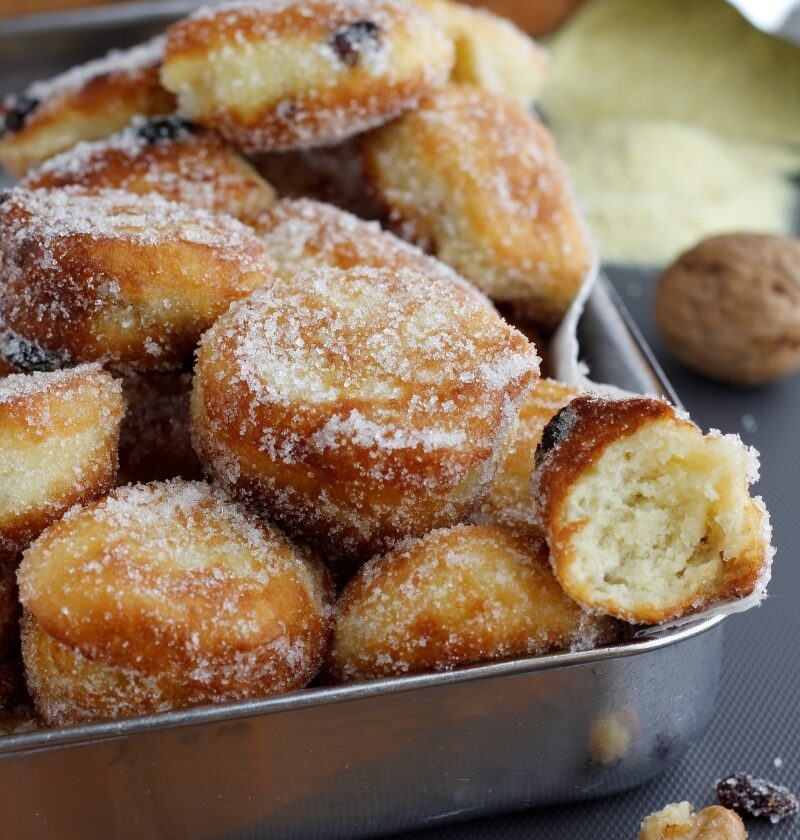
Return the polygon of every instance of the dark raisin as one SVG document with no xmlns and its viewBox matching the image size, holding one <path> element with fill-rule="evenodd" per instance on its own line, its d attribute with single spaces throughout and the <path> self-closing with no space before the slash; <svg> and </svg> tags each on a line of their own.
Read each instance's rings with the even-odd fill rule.
<svg viewBox="0 0 800 840">
<path fill-rule="evenodd" d="M 40 99 L 23 94 L 9 97 L 6 101 L 4 110 L 0 124 L 0 136 L 16 132 L 23 128 L 27 118 L 41 103 Z"/>
<path fill-rule="evenodd" d="M 152 144 L 166 140 L 173 140 L 187 136 L 192 132 L 193 128 L 191 121 L 175 116 L 167 117 L 149 120 L 137 128 L 136 135 L 147 143 Z"/>
<path fill-rule="evenodd" d="M 0 334 L 0 353 L 9 363 L 25 372 L 53 371 L 70 366 L 70 362 L 59 354 L 47 349 L 42 348 L 15 335 Z"/>
<path fill-rule="evenodd" d="M 339 29 L 333 34 L 330 43 L 341 60 L 347 65 L 352 67 L 358 63 L 363 52 L 375 48 L 379 45 L 381 32 L 379 26 L 370 20 L 362 19 Z"/>
<path fill-rule="evenodd" d="M 775 824 L 798 811 L 798 801 L 794 794 L 784 787 L 744 774 L 735 774 L 717 782 L 716 789 L 720 804 L 743 815 L 768 819 Z"/>
<path fill-rule="evenodd" d="M 568 435 L 576 424 L 578 416 L 569 404 L 560 409 L 556 415 L 551 419 L 545 427 L 536 454 L 536 460 L 560 444 Z"/>
<path fill-rule="evenodd" d="M 11 196 L 11 190 L 7 189 L 0 189 L 0 206 Z"/>
</svg>

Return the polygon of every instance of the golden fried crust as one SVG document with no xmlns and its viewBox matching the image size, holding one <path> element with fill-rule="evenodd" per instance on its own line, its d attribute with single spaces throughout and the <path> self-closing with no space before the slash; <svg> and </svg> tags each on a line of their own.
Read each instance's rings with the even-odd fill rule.
<svg viewBox="0 0 800 840">
<path fill-rule="evenodd" d="M 530 395 L 522 404 L 517 422 L 511 435 L 498 470 L 480 507 L 474 516 L 479 523 L 503 526 L 534 536 L 542 537 L 542 530 L 534 510 L 534 502 L 531 492 L 530 481 L 535 465 L 536 451 L 546 425 L 559 410 L 579 393 L 576 389 L 551 379 L 541 379 Z"/>
<path fill-rule="evenodd" d="M 107 362 L 117 368 L 143 371 L 179 368 L 190 358 L 199 337 L 231 303 L 267 282 L 273 270 L 269 255 L 250 229 L 233 219 L 169 201 L 154 193 L 139 196 L 117 190 L 27 190 L 14 188 L 0 207 L 0 321 L 12 332 L 39 347 L 74 360 Z"/>
<path fill-rule="evenodd" d="M 487 306 L 492 306 L 485 296 L 448 266 L 412 245 L 381 229 L 377 222 L 367 222 L 330 205 L 305 199 L 295 200 L 281 200 L 260 215 L 252 224 L 276 263 L 276 273 L 287 276 L 315 268 L 333 268 L 346 269 L 364 267 L 395 269 L 411 269 L 446 283 L 453 283 L 471 294 Z"/>
<path fill-rule="evenodd" d="M 225 213 L 246 222 L 256 216 L 276 200 L 274 191 L 242 156 L 211 132 L 195 128 L 175 117 L 156 120 L 137 118 L 123 131 L 101 141 L 84 143 L 51 159 L 27 175 L 21 185 L 29 189 L 77 186 L 86 191 L 110 188 L 141 194 L 155 192 L 166 198 L 217 213 Z"/>
<path fill-rule="evenodd" d="M 307 198 L 332 204 L 365 219 L 378 219 L 380 210 L 369 193 L 363 175 L 358 137 L 337 145 L 304 150 L 269 153 L 251 155 L 250 160 L 260 174 L 273 185 L 282 198 Z"/>
<path fill-rule="evenodd" d="M 159 78 L 163 37 L 128 50 L 114 50 L 104 58 L 76 68 L 49 81 L 34 84 L 21 96 L 8 98 L 0 107 L 0 161 L 14 174 L 21 177 L 28 169 L 82 141 L 99 139 L 112 134 L 127 124 L 134 115 L 171 114 L 175 109 L 175 97 L 161 86 Z"/>
<path fill-rule="evenodd" d="M 390 223 L 402 234 L 451 265 L 494 299 L 514 305 L 532 321 L 548 328 L 557 323 L 575 296 L 590 266 L 590 253 L 551 134 L 516 101 L 468 86 L 450 86 L 425 98 L 419 109 L 368 135 L 363 141 L 365 178 L 385 209 Z"/>
<path fill-rule="evenodd" d="M 345 681 L 451 668 L 476 662 L 551 652 L 558 649 L 591 647 L 601 639 L 607 639 L 614 622 L 590 616 L 562 592 L 547 563 L 547 549 L 542 540 L 530 540 L 498 526 L 461 526 L 432 532 L 367 563 L 346 586 L 338 604 L 333 643 L 325 670 L 334 680 Z"/>
<path fill-rule="evenodd" d="M 543 523 L 551 521 L 564 502 L 564 498 L 571 490 L 575 480 L 596 462 L 609 444 L 614 443 L 623 436 L 632 434 L 644 424 L 667 418 L 691 427 L 690 421 L 678 419 L 672 407 L 667 402 L 646 397 L 637 397 L 621 400 L 608 400 L 587 395 L 572 400 L 547 422 L 540 437 L 540 447 L 535 454 L 534 464 L 537 468 L 533 475 L 533 494 Z"/>
<path fill-rule="evenodd" d="M 397 0 L 280 0 L 270 3 L 242 3 L 223 8 L 203 10 L 169 28 L 162 75 L 163 84 L 177 95 L 181 111 L 219 132 L 238 147 L 260 152 L 332 144 L 379 124 L 416 105 L 424 95 L 447 79 L 453 60 L 453 46 L 420 8 Z"/>
<path fill-rule="evenodd" d="M 124 405 L 119 384 L 108 374 L 95 366 L 84 366 L 69 371 L 11 376 L 0 382 L 0 561 L 11 561 L 43 530 L 73 505 L 89 501 L 107 492 L 114 482 L 117 466 L 117 446 Z"/>
<path fill-rule="evenodd" d="M 699 429 L 665 401 L 646 397 L 611 400 L 581 394 L 557 413 L 544 429 L 531 485 L 538 520 L 546 536 L 556 577 L 567 592 L 581 604 L 635 623 L 659 623 L 751 594 L 768 574 L 771 555 L 768 519 L 761 503 L 749 497 L 747 487 L 758 469 L 749 461 L 752 456 L 740 446 L 713 433 L 705 439 Z M 639 435 L 661 427 L 669 431 L 687 429 L 692 449 L 659 452 L 660 467 L 641 477 L 654 486 L 672 470 L 682 471 L 685 487 L 696 484 L 697 474 L 709 476 L 709 485 L 697 502 L 718 504 L 713 522 L 706 524 L 701 543 L 719 545 L 719 562 L 698 582 L 692 583 L 686 567 L 675 571 L 675 578 L 686 578 L 685 590 L 667 601 L 643 588 L 640 602 L 633 607 L 599 592 L 580 569 L 576 538 L 593 519 L 585 502 L 583 519 L 570 518 L 566 512 L 577 485 L 588 476 L 600 475 L 600 462 L 621 440 L 637 441 Z M 667 497 L 622 499 L 629 489 L 615 484 L 615 475 L 610 473 L 604 491 L 607 503 L 599 508 L 615 530 L 611 517 L 644 501 L 660 505 L 670 519 L 685 515 L 684 531 L 696 510 L 677 512 L 675 494 L 681 490 L 666 484 Z M 660 574 L 658 553 L 672 547 L 668 544 L 654 551 L 643 533 L 640 545 L 631 549 L 639 559 L 654 563 L 653 571 Z M 623 456 L 630 463 L 647 454 L 640 451 Z M 659 445 L 655 436 L 646 446 Z M 712 470 L 725 470 L 711 479 Z M 724 520 L 729 527 L 718 534 Z M 691 559 L 688 566 L 701 561 Z M 633 589 L 638 585 L 625 581 Z"/>
<path fill-rule="evenodd" d="M 456 57 L 450 80 L 461 84 L 470 84 L 515 98 L 526 106 L 530 105 L 542 91 L 549 72 L 550 61 L 547 52 L 508 20 L 483 9 L 473 9 L 453 0 L 415 0 L 445 32 L 454 44 Z"/>
<path fill-rule="evenodd" d="M 189 480 L 202 478 L 202 471 L 191 442 L 189 411 L 192 376 L 190 372 L 157 374 L 136 374 L 123 377 L 123 392 L 127 406 L 120 434 L 118 484 L 144 483 L 178 477 Z"/>
<path fill-rule="evenodd" d="M 192 398 L 192 426 L 196 450 L 207 472 L 298 534 L 325 548 L 325 557 L 348 555 L 363 560 L 403 537 L 462 521 L 472 510 L 496 465 L 496 460 L 519 403 L 537 380 L 538 362 L 534 348 L 495 313 L 458 286 L 408 269 L 322 269 L 280 278 L 225 314 L 203 338 L 198 355 Z"/>
<path fill-rule="evenodd" d="M 46 531 L 25 554 L 18 575 L 21 602 L 36 624 L 29 622 L 23 637 L 23 650 L 30 686 L 38 709 L 50 723 L 112 715 L 115 703 L 123 703 L 124 713 L 260 696 L 301 687 L 316 674 L 325 652 L 329 631 L 330 580 L 320 565 L 294 548 L 278 530 L 244 513 L 240 508 L 204 483 L 178 481 L 120 488 L 100 502 L 71 513 Z M 134 696 L 125 700 L 126 682 L 134 685 Z M 81 672 L 91 678 L 81 685 Z"/>
</svg>

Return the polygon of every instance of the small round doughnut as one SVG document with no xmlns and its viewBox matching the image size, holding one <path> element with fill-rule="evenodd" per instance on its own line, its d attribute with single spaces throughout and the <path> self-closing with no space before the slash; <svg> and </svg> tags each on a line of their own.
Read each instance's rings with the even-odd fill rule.
<svg viewBox="0 0 800 840">
<path fill-rule="evenodd" d="M 251 229 L 232 218 L 169 201 L 156 194 L 136 195 L 118 190 L 98 190 L 88 193 L 76 189 L 34 190 L 11 189 L 0 208 L 0 323 L 14 335 L 44 351 L 69 360 L 106 362 L 117 369 L 141 371 L 179 369 L 190 359 L 198 338 L 232 302 L 269 281 L 273 266 L 265 249 Z"/>
<path fill-rule="evenodd" d="M 10 376 L 0 382 L 0 562 L 12 561 L 45 528 L 75 504 L 89 501 L 105 493 L 113 486 L 117 467 L 117 448 L 124 407 L 120 384 L 96 365 L 84 365 L 71 370 Z"/>
<path fill-rule="evenodd" d="M 256 0 L 208 7 L 173 25 L 168 31 L 161 77 L 165 87 L 177 95 L 180 110 L 197 122 L 213 128 L 237 147 L 257 152 L 331 145 L 380 124 L 415 106 L 426 93 L 447 80 L 453 61 L 453 45 L 422 10 L 405 0 Z"/>
<path fill-rule="evenodd" d="M 535 456 L 544 428 L 556 412 L 579 393 L 576 389 L 551 379 L 542 378 L 528 397 L 522 404 L 518 418 L 506 447 L 496 475 L 490 484 L 488 491 L 473 518 L 474 522 L 504 526 L 521 533 L 542 538 L 542 531 L 536 515 L 531 494 L 530 480 L 535 464 Z"/>
<path fill-rule="evenodd" d="M 257 170 L 277 191 L 282 198 L 308 198 L 332 204 L 365 219 L 377 219 L 380 214 L 380 209 L 368 191 L 363 175 L 359 140 L 355 138 L 333 146 L 302 150 L 257 154 L 251 155 L 250 160 Z"/>
<path fill-rule="evenodd" d="M 0 160 L 12 174 L 21 177 L 28 169 L 82 141 L 103 138 L 124 127 L 134 115 L 156 115 L 173 113 L 176 104 L 174 97 L 161 86 L 159 79 L 160 64 L 164 46 L 164 37 L 159 37 L 138 46 L 124 50 L 113 50 L 104 57 L 74 68 L 48 81 L 34 83 L 23 94 L 7 97 L 0 106 Z"/>
<path fill-rule="evenodd" d="M 772 553 L 768 516 L 760 498 L 751 498 L 747 487 L 759 476 L 756 452 L 743 446 L 739 438 L 714 432 L 704 437 L 699 428 L 665 401 L 641 396 L 617 400 L 581 395 L 562 408 L 545 427 L 537 454 L 531 490 L 549 547 L 554 571 L 565 591 L 582 605 L 633 623 L 657 624 L 758 592 L 762 595 L 769 577 Z"/>
<path fill-rule="evenodd" d="M 415 0 L 450 38 L 455 46 L 455 63 L 450 77 L 452 82 L 473 85 L 515 98 L 525 106 L 530 106 L 542 92 L 549 73 L 550 61 L 548 53 L 509 20 L 482 8 L 471 8 L 453 0 Z"/>
<path fill-rule="evenodd" d="M 291 200 L 285 199 L 277 202 L 261 214 L 252 224 L 274 261 L 277 275 L 287 276 L 316 268 L 333 268 L 346 269 L 364 267 L 398 269 L 409 268 L 447 283 L 454 283 L 467 291 L 487 306 L 492 306 L 485 296 L 448 266 L 381 228 L 377 222 L 368 222 L 330 205 L 306 199 Z"/>
<path fill-rule="evenodd" d="M 71 149 L 48 160 L 24 179 L 21 186 L 30 189 L 77 186 L 85 191 L 112 188 L 139 194 L 155 192 L 169 199 L 216 213 L 225 213 L 246 222 L 274 202 L 275 192 L 240 154 L 211 132 L 197 128 L 177 116 L 154 119 L 136 118 L 122 131 L 102 140 L 81 143 Z"/>
<path fill-rule="evenodd" d="M 464 525 L 434 531 L 419 539 L 410 540 L 389 553 L 369 561 L 345 587 L 337 606 L 333 641 L 325 670 L 334 681 L 352 681 L 451 668 L 476 662 L 544 654 L 558 650 L 590 648 L 609 637 L 613 625 L 607 618 L 588 615 L 562 591 L 548 566 L 546 545 L 540 540 L 529 540 L 501 527 Z"/>
<path fill-rule="evenodd" d="M 120 434 L 118 484 L 144 483 L 178 477 L 186 479 L 201 479 L 202 471 L 191 441 L 189 411 L 192 376 L 191 372 L 132 374 L 122 378 L 123 392 L 127 407 Z"/>
<path fill-rule="evenodd" d="M 403 538 L 462 521 L 473 509 L 495 469 L 501 447 L 517 413 L 519 403 L 535 383 L 539 372 L 535 348 L 495 313 L 459 286 L 410 269 L 320 269 L 280 278 L 229 310 L 203 337 L 198 354 L 192 397 L 192 428 L 196 451 L 209 475 L 293 532 L 319 546 L 327 559 L 364 560 Z"/>
<path fill-rule="evenodd" d="M 240 507 L 203 482 L 174 481 L 121 488 L 97 503 L 72 511 L 45 532 L 25 553 L 18 574 L 20 598 L 24 608 L 22 647 L 28 685 L 39 713 L 50 725 L 155 712 L 187 706 L 259 697 L 303 687 L 316 675 L 326 652 L 330 629 L 331 584 L 325 569 L 290 543 L 276 528 L 246 514 Z"/>
<path fill-rule="evenodd" d="M 471 86 L 450 86 L 425 98 L 419 109 L 368 135 L 363 141 L 365 177 L 379 202 L 385 207 L 390 223 L 399 233 L 439 257 L 497 301 L 511 304 L 533 322 L 549 328 L 558 323 L 577 293 L 592 263 L 588 246 L 567 182 L 567 177 L 550 133 L 517 102 Z"/>
</svg>

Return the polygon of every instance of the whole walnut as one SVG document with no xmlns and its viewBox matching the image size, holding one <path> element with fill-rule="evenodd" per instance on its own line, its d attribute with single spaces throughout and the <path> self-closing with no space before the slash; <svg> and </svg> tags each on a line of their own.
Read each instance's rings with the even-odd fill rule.
<svg viewBox="0 0 800 840">
<path fill-rule="evenodd" d="M 714 379 L 739 385 L 751 385 L 776 379 L 800 368 L 800 239 L 782 236 L 742 233 L 732 233 L 707 239 L 682 255 L 660 277 L 655 304 L 656 322 L 670 351 L 687 365 Z"/>
</svg>

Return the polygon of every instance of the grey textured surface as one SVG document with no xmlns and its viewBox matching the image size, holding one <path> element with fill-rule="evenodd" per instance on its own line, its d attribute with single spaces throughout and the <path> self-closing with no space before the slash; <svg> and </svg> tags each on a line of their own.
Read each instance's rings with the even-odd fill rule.
<svg viewBox="0 0 800 840">
<path fill-rule="evenodd" d="M 611 840 L 635 838 L 641 817 L 667 803 L 687 799 L 702 807 L 714 801 L 714 780 L 729 773 L 743 771 L 761 775 L 800 792 L 800 611 L 796 605 L 800 586 L 800 565 L 796 557 L 800 544 L 800 506 L 798 502 L 800 463 L 800 374 L 766 387 L 742 390 L 716 384 L 696 375 L 670 358 L 660 341 L 651 316 L 654 278 L 637 272 L 612 270 L 608 273 L 693 418 L 703 427 L 739 433 L 745 442 L 759 448 L 762 458 L 762 478 L 756 490 L 764 497 L 772 516 L 777 554 L 767 602 L 758 609 L 727 619 L 720 698 L 714 720 L 704 736 L 670 772 L 638 789 L 608 799 L 560 808 L 541 809 L 397 836 L 396 840 L 518 840 Z M 777 825 L 751 820 L 746 823 L 751 840 L 785 840 L 800 837 L 800 816 Z"/>
</svg>

